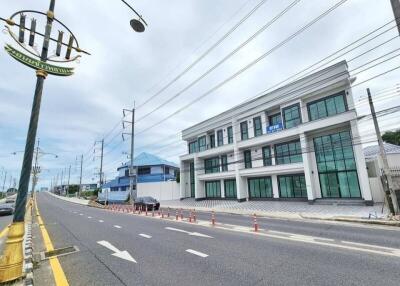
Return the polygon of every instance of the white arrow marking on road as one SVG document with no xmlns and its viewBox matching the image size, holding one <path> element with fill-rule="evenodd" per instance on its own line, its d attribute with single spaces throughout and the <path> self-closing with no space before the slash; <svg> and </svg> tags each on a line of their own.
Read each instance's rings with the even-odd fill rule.
<svg viewBox="0 0 400 286">
<path fill-rule="evenodd" d="M 152 236 L 145 234 L 141 234 L 143 233 L 139 234 L 141 236 L 145 238 L 149 238 L 147 239 L 152 238 Z"/>
<path fill-rule="evenodd" d="M 201 252 L 196 251 L 191 249 L 188 249 L 185 251 L 190 253 L 204 258 L 210 256 L 206 254 Z"/>
<path fill-rule="evenodd" d="M 112 255 L 131 262 L 137 263 L 137 262 L 126 250 L 122 251 L 119 250 L 109 242 L 104 240 L 102 241 L 98 241 L 97 243 L 107 248 L 113 252 L 114 252 Z"/>
<path fill-rule="evenodd" d="M 195 236 L 207 238 L 214 238 L 211 236 L 207 235 L 196 232 L 190 232 L 185 230 L 169 227 L 165 227 L 165 229 L 185 233 L 191 236 Z"/>
<path fill-rule="evenodd" d="M 122 227 L 118 225 L 114 225 L 114 227 L 119 229 L 122 228 Z"/>
</svg>

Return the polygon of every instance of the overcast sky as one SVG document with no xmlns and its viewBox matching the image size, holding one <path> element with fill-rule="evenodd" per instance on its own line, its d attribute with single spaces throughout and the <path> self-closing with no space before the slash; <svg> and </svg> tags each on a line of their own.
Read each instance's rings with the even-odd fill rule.
<svg viewBox="0 0 400 286">
<path fill-rule="evenodd" d="M 84 153 L 84 182 L 96 182 L 95 169 L 100 163 L 99 158 L 93 159 L 93 143 L 105 137 L 104 165 L 106 180 L 116 176 L 116 168 L 127 159 L 123 152 L 129 151 L 129 141 L 123 142 L 121 121 L 123 108 L 132 108 L 134 101 L 138 107 L 136 118 L 140 118 L 179 92 L 217 63 L 290 4 L 294 0 L 268 0 L 217 47 L 180 79 L 145 105 L 140 105 L 160 90 L 216 42 L 258 4 L 260 0 L 145 0 L 129 1 L 149 24 L 145 32 L 140 34 L 132 31 L 128 21 L 135 16 L 118 0 L 64 1 L 56 0 L 55 16 L 62 21 L 74 32 L 82 48 L 90 52 L 92 56 L 83 56 L 71 77 L 48 76 L 45 82 L 38 133 L 43 151 L 58 154 L 58 159 L 48 155 L 41 158 L 42 173 L 39 185 L 47 185 L 62 169 L 72 165 L 71 182 L 77 182 L 79 173 L 76 158 Z M 203 94 L 279 43 L 333 5 L 339 0 L 302 0 L 287 13 L 235 54 L 197 83 L 158 110 L 137 123 L 136 154 L 146 151 L 178 163 L 178 155 L 186 152 L 186 146 L 179 139 L 181 130 L 240 103 L 325 57 L 375 29 L 394 19 L 389 0 L 349 0 L 310 28 L 214 92 L 167 120 L 162 119 Z M 12 152 L 24 150 L 26 136 L 36 78 L 33 70 L 15 61 L 3 49 L 0 53 L 0 164 L 17 179 L 22 163 L 22 152 L 11 156 Z M 394 87 L 399 81 L 400 69 L 354 88 L 353 93 L 356 101 L 365 96 L 365 87 L 370 87 L 372 92 Z M 49 1 L 5 0 L 0 3 L 0 17 L 7 18 L 17 10 L 30 9 L 47 12 Z M 397 38 L 348 63 L 351 70 L 400 47 L 400 42 Z M 348 60 L 398 35 L 398 31 L 394 28 L 375 39 L 333 61 Z M 400 65 L 397 57 L 357 75 L 355 84 Z M 376 110 L 398 105 L 399 95 L 387 94 L 376 95 Z M 378 118 L 383 130 L 399 128 L 400 124 L 398 114 Z M 372 140 L 372 120 L 366 120 L 359 126 L 365 142 L 370 144 Z M 365 99 L 358 107 L 359 115 L 369 113 Z M 399 53 L 398 51 L 355 71 L 352 74 Z M 5 33 L 0 33 L 0 40 L 3 44 L 11 41 Z M 161 121 L 156 127 L 148 128 Z M 394 27 L 392 22 L 387 28 Z"/>
</svg>

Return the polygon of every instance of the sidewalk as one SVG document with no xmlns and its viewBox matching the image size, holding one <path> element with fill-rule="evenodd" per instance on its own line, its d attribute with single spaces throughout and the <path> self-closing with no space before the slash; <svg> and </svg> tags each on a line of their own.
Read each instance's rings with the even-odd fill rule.
<svg viewBox="0 0 400 286">
<path fill-rule="evenodd" d="M 82 198 L 71 197 L 67 197 L 56 195 L 50 192 L 48 192 L 48 194 L 59 199 L 70 202 L 83 205 L 89 205 L 90 200 L 80 199 Z"/>
<path fill-rule="evenodd" d="M 375 204 L 374 206 L 320 205 L 311 205 L 305 202 L 269 201 L 254 201 L 240 202 L 225 200 L 210 200 L 196 201 L 192 199 L 161 201 L 162 207 L 180 208 L 187 209 L 195 209 L 201 211 L 212 211 L 248 215 L 256 214 L 260 216 L 291 219 L 311 219 L 330 220 L 354 222 L 371 223 L 400 226 L 400 221 L 388 220 L 386 209 L 382 214 L 382 204 Z"/>
</svg>

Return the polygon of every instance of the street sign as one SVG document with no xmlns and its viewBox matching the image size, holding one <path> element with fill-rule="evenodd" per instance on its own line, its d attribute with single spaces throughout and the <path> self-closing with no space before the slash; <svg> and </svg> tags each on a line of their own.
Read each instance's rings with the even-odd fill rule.
<svg viewBox="0 0 400 286">
<path fill-rule="evenodd" d="M 60 76 L 69 76 L 73 74 L 73 68 L 61 67 L 49 64 L 39 60 L 26 55 L 23 53 L 14 48 L 10 45 L 6 43 L 5 48 L 5 49 L 9 55 L 18 61 L 24 64 L 25 65 L 37 70 L 43 70 L 47 72 L 49 74 Z"/>
<path fill-rule="evenodd" d="M 278 123 L 278 124 L 267 126 L 267 134 L 277 132 L 283 130 L 283 125 L 282 123 Z"/>
</svg>

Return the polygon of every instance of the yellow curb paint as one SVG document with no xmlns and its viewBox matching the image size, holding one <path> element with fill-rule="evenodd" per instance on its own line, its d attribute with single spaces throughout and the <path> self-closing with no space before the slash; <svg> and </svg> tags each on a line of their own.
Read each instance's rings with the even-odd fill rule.
<svg viewBox="0 0 400 286">
<path fill-rule="evenodd" d="M 0 238 L 1 238 L 7 234 L 9 229 L 9 226 L 11 225 L 9 225 L 3 229 L 0 233 Z"/>
<path fill-rule="evenodd" d="M 57 257 L 53 257 L 49 259 L 50 265 L 54 276 L 55 282 L 57 286 L 68 286 L 69 284 L 66 277 L 61 265 Z M 36 201 L 35 199 L 36 213 L 37 217 L 40 228 L 46 249 L 46 251 L 50 251 L 54 250 L 54 247 L 52 243 L 49 235 L 42 219 L 40 215 Z"/>
</svg>

